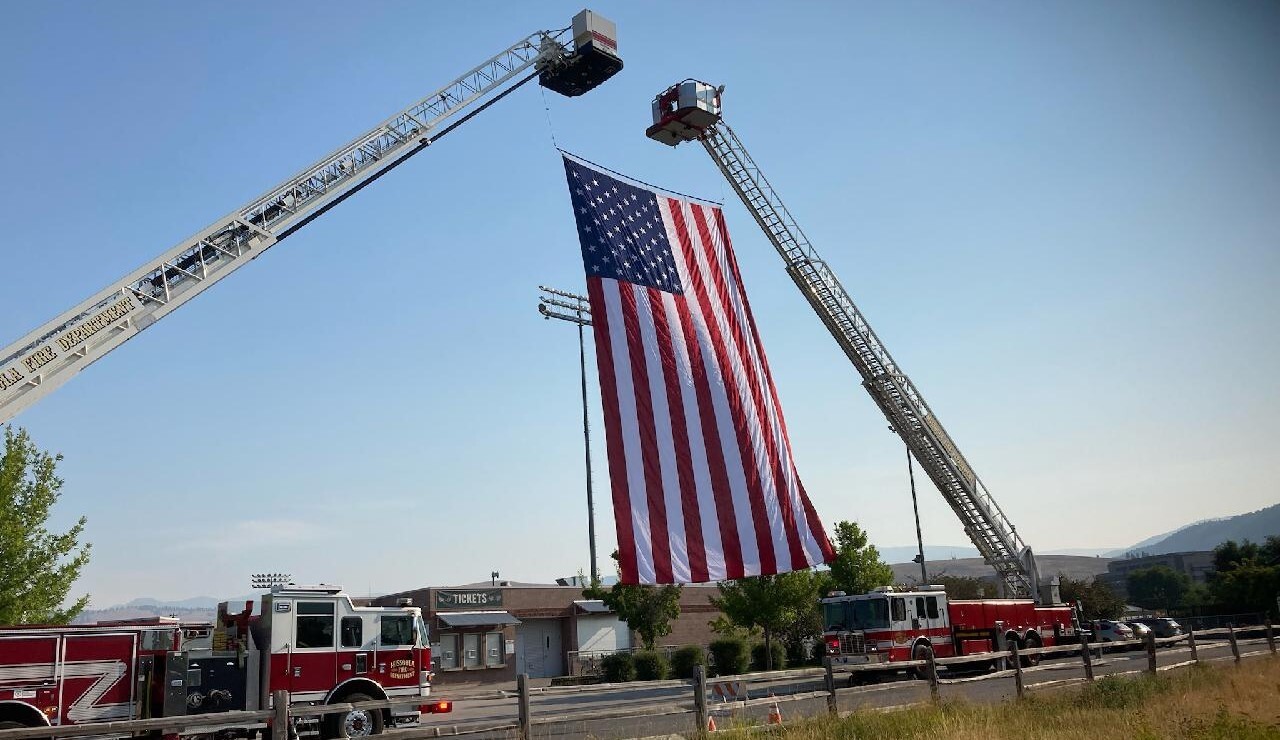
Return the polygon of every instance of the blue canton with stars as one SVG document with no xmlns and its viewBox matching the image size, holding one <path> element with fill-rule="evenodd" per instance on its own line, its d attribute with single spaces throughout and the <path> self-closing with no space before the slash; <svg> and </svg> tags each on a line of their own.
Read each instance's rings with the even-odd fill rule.
<svg viewBox="0 0 1280 740">
<path fill-rule="evenodd" d="M 656 193 L 617 179 L 578 162 L 565 158 L 565 166 L 579 234 L 586 276 L 616 279 L 676 294 L 683 293 L 672 251 L 660 213 Z"/>
</svg>

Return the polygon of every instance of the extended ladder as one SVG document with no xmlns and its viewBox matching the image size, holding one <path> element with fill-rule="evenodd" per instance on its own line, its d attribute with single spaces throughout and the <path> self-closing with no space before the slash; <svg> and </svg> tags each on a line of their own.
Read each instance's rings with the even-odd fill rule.
<svg viewBox="0 0 1280 740">
<path fill-rule="evenodd" d="M 960 520 L 969 538 L 999 575 L 1008 596 L 1038 598 L 1038 575 L 1033 555 L 909 378 L 901 371 L 829 266 L 824 262 L 734 132 L 720 115 L 720 90 L 696 81 L 685 81 L 659 96 L 654 105 L 654 126 L 647 132 L 651 138 L 673 145 L 682 141 L 699 140 L 783 259 L 788 273 L 861 375 L 865 387 Z"/>
<path fill-rule="evenodd" d="M 0 423 L 6 422 L 97 360 L 328 210 L 536 76 L 542 85 L 564 95 L 577 96 L 592 89 L 621 69 L 613 23 L 585 9 L 572 20 L 573 50 L 561 41 L 571 29 L 537 32 L 526 37 L 250 202 L 220 219 L 61 315 L 0 350 Z"/>
</svg>

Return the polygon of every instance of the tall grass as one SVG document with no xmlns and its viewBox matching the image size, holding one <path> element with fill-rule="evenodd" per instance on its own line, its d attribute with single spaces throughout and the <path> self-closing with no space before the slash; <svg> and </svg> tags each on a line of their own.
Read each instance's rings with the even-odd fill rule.
<svg viewBox="0 0 1280 740">
<path fill-rule="evenodd" d="M 1189 738 L 1213 740 L 1280 739 L 1280 660 L 1265 658 L 1226 667 L 1197 666 L 1156 676 L 1104 678 L 1082 688 L 1031 696 L 1023 701 L 986 706 L 950 700 L 935 706 L 888 712 L 857 712 L 845 718 L 825 718 L 788 724 L 777 733 L 783 740 L 904 738 L 925 740 L 1048 739 L 1109 740 L 1157 740 Z"/>
</svg>

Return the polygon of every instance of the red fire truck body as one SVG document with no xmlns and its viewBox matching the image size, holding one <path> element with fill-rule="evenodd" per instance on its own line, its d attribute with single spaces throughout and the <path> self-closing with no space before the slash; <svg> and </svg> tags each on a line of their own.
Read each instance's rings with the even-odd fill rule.
<svg viewBox="0 0 1280 740">
<path fill-rule="evenodd" d="M 181 624 L 165 617 L 77 626 L 32 626 L 0 628 L 0 728 L 73 724 L 270 708 L 272 691 L 288 691 L 291 704 L 317 704 L 379 700 L 407 696 L 430 696 L 431 659 L 426 626 L 417 607 L 356 607 L 339 587 L 287 586 L 263 595 L 258 615 L 248 601 L 241 613 L 230 613 L 224 601 L 214 624 Z M 451 702 L 408 704 L 393 712 L 359 711 L 332 715 L 319 729 L 327 737 L 375 734 L 392 722 L 416 718 L 420 712 L 451 711 Z"/>
<path fill-rule="evenodd" d="M 1072 607 L 1064 605 L 1037 606 L 1031 599 L 1004 599 L 949 601 L 942 586 L 927 586 L 918 590 L 899 591 L 886 587 L 867 594 L 853 595 L 835 594 L 822 600 L 825 624 L 824 639 L 827 653 L 836 664 L 884 663 L 921 659 L 930 648 L 937 658 L 992 652 L 1015 642 L 1021 647 L 1046 647 L 1076 640 L 1076 631 Z"/>
</svg>

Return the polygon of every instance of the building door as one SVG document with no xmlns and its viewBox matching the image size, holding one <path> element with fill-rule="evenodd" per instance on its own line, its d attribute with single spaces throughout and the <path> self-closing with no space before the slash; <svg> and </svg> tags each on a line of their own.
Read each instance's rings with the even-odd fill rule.
<svg viewBox="0 0 1280 740">
<path fill-rule="evenodd" d="M 529 619 L 522 622 L 517 628 L 517 672 L 527 673 L 531 677 L 539 678 L 564 676 L 564 655 L 561 638 L 561 619 Z"/>
</svg>

